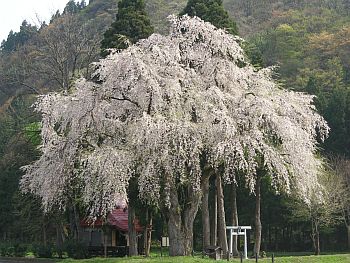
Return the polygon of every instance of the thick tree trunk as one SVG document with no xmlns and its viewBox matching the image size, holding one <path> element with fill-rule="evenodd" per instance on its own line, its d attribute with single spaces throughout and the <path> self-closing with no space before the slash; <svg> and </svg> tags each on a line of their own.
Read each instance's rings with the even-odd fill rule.
<svg viewBox="0 0 350 263">
<path fill-rule="evenodd" d="M 136 220 L 135 212 L 135 208 L 129 204 L 128 209 L 128 228 L 129 246 L 129 256 L 136 256 L 138 255 L 137 242 L 137 234 L 135 226 L 135 218 Z"/>
<path fill-rule="evenodd" d="M 70 207 L 69 210 L 69 215 L 70 233 L 70 237 L 77 241 L 79 240 L 80 223 L 79 212 L 74 201 L 71 201 Z"/>
<path fill-rule="evenodd" d="M 214 183 L 215 187 L 213 188 L 213 192 L 212 207 L 210 215 L 211 222 L 210 237 L 211 237 L 210 244 L 212 246 L 216 246 L 217 244 L 217 216 L 218 218 L 217 211 L 217 195 L 216 184 L 216 180 L 214 180 Z"/>
<path fill-rule="evenodd" d="M 218 243 L 219 245 L 222 249 L 223 254 L 226 255 L 228 250 L 227 240 L 226 229 L 225 210 L 224 205 L 224 197 L 222 183 L 221 176 L 217 175 L 216 180 L 218 203 Z"/>
<path fill-rule="evenodd" d="M 203 175 L 201 189 L 202 187 L 202 214 L 203 240 L 203 249 L 204 249 L 209 246 L 210 246 L 210 226 L 209 207 L 209 182 L 210 176 L 209 174 L 204 176 Z"/>
<path fill-rule="evenodd" d="M 170 246 L 169 249 L 169 256 L 186 256 L 190 255 L 192 250 L 193 244 L 192 245 L 193 239 L 193 227 L 186 228 L 181 221 L 181 217 L 180 213 L 174 212 L 170 213 L 168 224 L 168 230 Z"/>
<path fill-rule="evenodd" d="M 261 224 L 261 179 L 259 175 L 257 175 L 257 177 L 255 189 L 256 200 L 255 217 L 255 238 L 254 251 L 254 255 L 258 254 L 259 255 L 260 254 L 261 240 L 262 225 Z"/>
<path fill-rule="evenodd" d="M 193 223 L 196 215 L 198 211 L 199 204 L 202 196 L 198 193 L 193 191 L 192 187 L 188 186 L 186 190 L 187 194 L 186 195 L 188 199 L 184 201 L 186 205 L 183 209 L 179 203 L 177 189 L 171 189 L 170 198 L 170 208 L 168 212 L 169 216 L 168 225 L 169 243 L 170 241 L 169 254 L 171 256 L 187 256 L 191 255 L 193 247 Z"/>
<path fill-rule="evenodd" d="M 231 226 L 239 226 L 238 217 L 237 201 L 236 184 L 234 183 L 232 183 L 231 188 L 231 198 L 230 202 L 232 206 L 232 214 L 231 223 L 230 221 Z M 232 252 L 233 256 L 238 256 L 238 236 L 233 236 L 233 247 Z"/>
<path fill-rule="evenodd" d="M 56 231 L 56 247 L 57 253 L 60 259 L 63 255 L 63 234 L 62 236 L 63 229 L 62 224 L 61 222 L 57 222 Z"/>
</svg>

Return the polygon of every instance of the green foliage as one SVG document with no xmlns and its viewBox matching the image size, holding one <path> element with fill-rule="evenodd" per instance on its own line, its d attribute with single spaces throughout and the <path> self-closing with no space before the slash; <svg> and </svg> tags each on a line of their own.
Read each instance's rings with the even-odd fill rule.
<svg viewBox="0 0 350 263">
<path fill-rule="evenodd" d="M 349 56 L 350 44 L 347 40 L 350 38 L 350 19 L 334 11 L 335 7 L 329 8 L 322 7 L 301 9 L 299 4 L 297 9 L 292 9 L 281 13 L 273 19 L 274 28 L 258 33 L 248 41 L 253 44 L 262 55 L 263 64 L 268 66 L 273 65 L 279 65 L 280 80 L 294 90 L 303 91 L 316 95 L 315 104 L 319 112 L 325 117 L 331 128 L 330 136 L 323 146 L 327 152 L 350 155 L 349 149 L 350 145 L 349 138 L 350 134 L 349 121 L 350 117 L 349 112 L 350 62 Z M 251 53 L 248 48 L 247 53 Z"/>
<path fill-rule="evenodd" d="M 123 0 L 118 3 L 118 12 L 115 21 L 112 23 L 111 28 L 106 31 L 104 35 L 104 38 L 101 43 L 102 54 L 106 56 L 106 49 L 111 48 L 123 49 L 128 47 L 129 43 L 136 43 L 138 40 L 146 38 L 152 34 L 154 30 L 149 18 L 145 10 L 145 5 L 143 0 Z"/>
<path fill-rule="evenodd" d="M 30 40 L 37 32 L 37 27 L 35 26 L 30 25 L 25 19 L 20 27 L 20 31 L 15 33 L 11 30 L 7 38 L 7 40 L 2 43 L 0 49 L 4 51 L 9 52 L 17 50 L 20 46 L 22 46 Z"/>
<path fill-rule="evenodd" d="M 39 122 L 35 122 L 28 124 L 24 129 L 24 133 L 26 137 L 34 146 L 39 146 L 41 142 L 41 138 L 40 134 L 41 130 L 41 123 Z"/>
<path fill-rule="evenodd" d="M 26 254 L 28 247 L 28 246 L 24 244 L 14 243 L 0 243 L 0 256 L 5 257 L 24 257 Z"/>
<path fill-rule="evenodd" d="M 250 61 L 250 62 L 255 68 L 259 69 L 264 67 L 263 55 L 262 54 L 258 47 L 257 47 L 255 43 L 251 42 L 244 42 L 242 46 L 243 50 L 244 50 L 246 55 Z"/>
<path fill-rule="evenodd" d="M 151 15 L 150 16 L 151 22 L 155 29 L 155 33 L 156 32 L 163 34 L 166 34 L 168 29 L 167 22 L 167 18 L 168 16 L 173 14 L 177 14 L 181 12 L 185 6 L 187 2 L 187 0 L 179 0 L 175 1 L 163 0 L 147 0 L 149 1 L 145 1 L 147 13 Z"/>
<path fill-rule="evenodd" d="M 329 138 L 325 143 L 326 149 L 332 152 L 337 153 L 344 154 L 350 156 L 350 88 L 335 88 L 332 92 L 327 102 L 320 106 L 321 110 L 328 121 L 332 131 Z"/>
<path fill-rule="evenodd" d="M 75 2 L 75 0 L 70 0 L 66 5 L 64 9 L 63 14 L 73 14 L 77 13 L 81 10 L 86 7 L 86 2 L 83 0 L 80 2 Z"/>
<path fill-rule="evenodd" d="M 238 34 L 237 26 L 234 20 L 229 16 L 228 12 L 224 9 L 222 0 L 189 0 L 186 6 L 180 15 L 188 14 L 190 16 L 198 16 L 203 20 L 211 23 L 218 28 L 226 29 L 230 33 L 236 35 Z"/>
</svg>

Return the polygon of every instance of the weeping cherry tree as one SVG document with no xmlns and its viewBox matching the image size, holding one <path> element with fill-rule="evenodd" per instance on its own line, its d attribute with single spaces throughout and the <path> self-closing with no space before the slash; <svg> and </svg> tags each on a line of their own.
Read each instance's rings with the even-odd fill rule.
<svg viewBox="0 0 350 263">
<path fill-rule="evenodd" d="M 91 80 L 79 79 L 68 94 L 53 93 L 40 97 L 35 105 L 35 109 L 42 114 L 42 156 L 34 163 L 24 167 L 25 173 L 21 182 L 22 189 L 40 196 L 46 211 L 56 207 L 65 208 L 70 192 L 79 193 L 91 217 L 104 216 L 113 209 L 120 199 L 127 199 L 127 188 L 131 178 L 136 178 L 140 199 L 144 202 L 160 207 L 168 219 L 168 229 L 170 241 L 170 255 L 188 255 L 192 252 L 193 224 L 202 196 L 201 185 L 203 178 L 210 173 L 217 173 L 225 183 L 234 183 L 237 171 L 244 172 L 247 186 L 254 193 L 258 169 L 263 168 L 271 175 L 273 185 L 278 189 L 290 190 L 295 189 L 306 201 L 310 190 L 317 185 L 317 172 L 322 163 L 315 157 L 317 138 L 324 139 L 328 132 L 327 124 L 316 112 L 312 104 L 313 96 L 284 90 L 271 79 L 272 68 L 257 70 L 247 62 L 239 44 L 242 40 L 197 18 L 171 16 L 170 34 L 166 36 L 154 34 L 123 51 L 113 53 L 96 64 Z"/>
</svg>

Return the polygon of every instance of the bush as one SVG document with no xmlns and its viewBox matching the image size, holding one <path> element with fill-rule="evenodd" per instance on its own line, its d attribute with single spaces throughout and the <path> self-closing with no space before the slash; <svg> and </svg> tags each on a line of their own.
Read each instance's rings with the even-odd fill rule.
<svg viewBox="0 0 350 263">
<path fill-rule="evenodd" d="M 81 259 L 88 258 L 88 250 L 87 245 L 81 242 L 73 240 L 67 240 L 64 245 L 64 249 L 66 253 L 67 252 L 68 257 L 76 259 Z"/>
<path fill-rule="evenodd" d="M 27 245 L 23 244 L 14 244 L 13 249 L 14 247 L 14 256 L 17 257 L 24 257 L 26 254 L 28 247 Z"/>
<path fill-rule="evenodd" d="M 1 243 L 0 246 L 0 256 L 7 257 L 24 257 L 26 254 L 28 246 L 24 244 L 14 243 Z"/>
<path fill-rule="evenodd" d="M 33 245 L 33 252 L 36 257 L 41 258 L 52 258 L 53 254 L 53 246 L 51 244 L 44 246 L 46 245 L 40 244 L 37 244 Z"/>
<path fill-rule="evenodd" d="M 14 248 L 12 244 L 8 243 L 1 243 L 0 246 L 0 256 L 7 257 L 13 257 L 14 255 Z"/>
</svg>

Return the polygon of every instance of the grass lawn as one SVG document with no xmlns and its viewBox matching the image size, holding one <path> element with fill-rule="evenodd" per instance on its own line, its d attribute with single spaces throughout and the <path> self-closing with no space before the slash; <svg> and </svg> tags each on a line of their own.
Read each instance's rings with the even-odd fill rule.
<svg viewBox="0 0 350 263">
<path fill-rule="evenodd" d="M 154 263 L 201 263 L 218 262 L 222 263 L 227 262 L 226 260 L 216 261 L 209 259 L 203 259 L 200 257 L 173 257 L 175 258 L 167 257 L 153 257 L 149 258 L 139 257 L 134 257 L 132 258 L 110 258 L 106 259 L 102 258 L 96 258 L 84 260 L 78 260 L 66 259 L 58 262 L 61 263 L 124 263 L 128 262 L 133 263 L 141 263 L 145 262 Z M 350 263 L 350 254 L 336 254 L 334 255 L 308 256 L 281 256 L 275 257 L 275 263 Z M 265 259 L 259 259 L 258 263 L 259 262 L 265 263 L 272 262 L 270 257 Z M 248 260 L 243 260 L 243 262 L 255 262 L 255 259 L 250 259 Z M 240 262 L 240 259 L 233 259 L 229 262 Z"/>
</svg>

